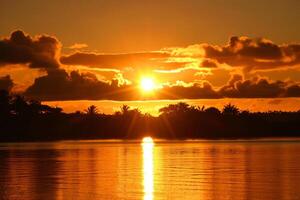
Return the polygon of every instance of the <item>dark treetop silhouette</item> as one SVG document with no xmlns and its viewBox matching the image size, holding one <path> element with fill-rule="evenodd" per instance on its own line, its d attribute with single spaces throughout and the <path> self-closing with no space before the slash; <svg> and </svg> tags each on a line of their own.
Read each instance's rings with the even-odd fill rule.
<svg viewBox="0 0 300 200">
<path fill-rule="evenodd" d="M 44 105 L 37 101 L 32 100 L 28 100 L 21 96 L 17 95 L 11 95 L 6 91 L 2 90 L 0 93 L 0 141 L 4 142 L 13 141 L 41 141 L 71 139 L 95 139 L 99 138 L 133 139 L 140 138 L 146 135 L 150 135 L 157 138 L 176 139 L 198 138 L 213 139 L 226 139 L 247 138 L 270 137 L 295 137 L 300 136 L 300 112 L 258 112 L 240 111 L 236 106 L 229 104 L 224 106 L 223 110 L 221 111 L 213 107 L 208 108 L 191 106 L 185 103 L 172 104 L 160 109 L 160 114 L 157 118 L 147 114 L 143 114 L 137 109 L 132 109 L 126 105 L 122 106 L 121 110 L 111 115 L 102 114 L 98 113 L 97 107 L 92 105 L 83 113 L 78 111 L 70 114 L 63 113 L 61 108 Z"/>
</svg>

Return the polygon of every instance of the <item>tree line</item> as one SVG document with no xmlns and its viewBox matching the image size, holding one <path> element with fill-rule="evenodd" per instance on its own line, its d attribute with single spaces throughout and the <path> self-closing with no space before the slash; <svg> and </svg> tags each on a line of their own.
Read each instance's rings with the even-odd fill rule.
<svg viewBox="0 0 300 200">
<path fill-rule="evenodd" d="M 275 111 L 269 112 L 255 112 L 243 111 L 234 105 L 230 104 L 225 105 L 222 110 L 212 107 L 205 107 L 193 106 L 183 102 L 175 104 L 171 104 L 159 110 L 159 116 L 152 116 L 149 114 L 144 114 L 139 110 L 123 105 L 120 110 L 112 114 L 107 114 L 99 113 L 97 107 L 92 105 L 83 112 L 77 111 L 73 113 L 64 113 L 61 108 L 44 105 L 40 101 L 29 100 L 19 95 L 12 95 L 4 90 L 0 92 L 0 142 L 19 141 L 40 141 L 63 140 L 92 139 L 137 139 L 146 136 L 151 136 L 156 138 L 173 139 L 227 139 L 273 137 L 296 137 L 300 136 L 300 111 L 292 112 Z"/>
</svg>

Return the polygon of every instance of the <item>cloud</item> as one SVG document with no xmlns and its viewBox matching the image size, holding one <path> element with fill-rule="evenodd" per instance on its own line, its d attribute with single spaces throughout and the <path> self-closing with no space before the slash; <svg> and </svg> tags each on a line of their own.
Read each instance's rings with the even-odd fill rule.
<svg viewBox="0 0 300 200">
<path fill-rule="evenodd" d="M 286 67 L 297 66 L 300 62 L 300 44 L 288 44 L 278 45 L 269 40 L 261 38 L 253 39 L 246 37 L 232 37 L 227 45 L 221 46 L 215 46 L 208 44 L 202 44 L 192 45 L 185 48 L 179 47 L 165 48 L 157 51 L 116 54 L 106 54 L 79 52 L 64 56 L 60 56 L 61 44 L 54 36 L 42 35 L 32 37 L 21 31 L 15 31 L 7 38 L 0 39 L 0 64 L 3 70 L 7 67 L 20 66 L 28 66 L 31 70 L 44 69 L 41 77 L 36 78 L 33 84 L 27 88 L 24 95 L 41 100 L 79 100 L 83 99 L 100 100 L 131 100 L 154 99 L 189 99 L 236 98 L 264 98 L 287 97 L 300 97 L 300 86 L 298 82 L 278 80 L 274 81 L 264 77 L 249 75 L 247 80 L 240 74 L 234 74 L 226 84 L 227 77 L 239 70 L 241 66 L 245 71 L 279 69 Z M 156 90 L 154 95 L 144 96 L 139 90 L 137 81 L 140 76 L 151 74 L 160 81 L 162 87 Z M 22 73 L 14 75 L 0 77 L 0 88 L 11 90 L 14 85 L 11 76 L 21 78 Z M 77 49 L 84 48 L 85 44 L 77 43 L 69 47 Z M 110 73 L 104 77 L 103 73 Z M 219 78 L 223 80 L 223 83 L 219 82 Z M 7 69 L 2 75 L 7 74 Z"/>
<path fill-rule="evenodd" d="M 31 68 L 35 68 L 48 69 L 59 68 L 59 63 L 58 59 L 60 50 L 60 45 L 59 41 L 55 37 L 44 35 L 33 37 L 27 35 L 22 31 L 18 30 L 11 33 L 10 37 L 0 40 L 0 65 L 15 64 L 27 64 Z"/>
<path fill-rule="evenodd" d="M 219 90 L 219 94 L 224 97 L 237 98 L 265 98 L 288 97 L 300 97 L 300 87 L 297 83 L 285 81 L 271 81 L 266 78 L 256 77 L 249 79 L 244 80 L 242 76 L 238 74 L 234 74 L 231 78 L 228 83 Z"/>
<path fill-rule="evenodd" d="M 246 37 L 231 37 L 231 38 L 228 44 L 224 46 L 215 46 L 207 44 L 202 45 L 205 51 L 205 58 L 215 59 L 218 63 L 225 63 L 230 66 L 235 67 L 244 67 L 244 69 L 248 71 L 255 70 L 268 70 L 276 68 L 285 67 L 289 67 L 294 66 L 300 63 L 300 44 L 288 44 L 278 45 L 269 40 L 263 38 L 253 39 Z"/>
<path fill-rule="evenodd" d="M 87 44 L 83 43 L 76 43 L 72 45 L 67 48 L 75 50 L 80 49 L 86 48 L 89 46 Z"/>
<path fill-rule="evenodd" d="M 167 53 L 159 52 L 145 52 L 135 53 L 113 54 L 106 54 L 88 53 L 79 52 L 66 56 L 62 56 L 60 60 L 63 64 L 68 65 L 82 65 L 94 67 L 105 68 L 116 68 L 116 69 L 128 67 L 151 67 L 154 65 L 164 64 L 163 59 L 169 56 Z M 167 65 L 173 65 L 173 63 L 165 63 Z"/>
<path fill-rule="evenodd" d="M 35 83 L 27 89 L 24 94 L 27 96 L 41 100 L 76 100 L 89 99 L 93 100 L 98 99 L 125 100 L 129 100 L 138 98 L 136 94 L 136 89 L 131 85 L 126 85 L 125 82 L 118 82 L 124 77 L 117 77 L 110 82 L 99 81 L 95 75 L 91 73 L 80 73 L 77 71 L 72 71 L 69 75 L 64 69 L 50 70 L 47 75 L 35 79 Z"/>
<path fill-rule="evenodd" d="M 200 83 L 186 83 L 179 81 L 175 84 L 166 84 L 156 90 L 152 96 L 144 96 L 139 90 L 139 86 L 134 83 L 130 83 L 119 73 L 111 82 L 99 81 L 93 73 L 80 73 L 77 71 L 73 71 L 69 74 L 60 68 L 59 70 L 50 70 L 47 75 L 37 78 L 32 86 L 29 87 L 24 94 L 27 96 L 41 100 L 47 101 L 52 100 L 80 100 L 84 99 L 91 100 L 134 100 L 157 99 L 205 99 L 228 98 L 265 98 L 288 97 L 300 97 L 300 86 L 294 82 L 274 81 L 268 80 L 267 78 L 257 77 L 249 79 L 244 79 L 240 74 L 234 74 L 227 84 L 217 90 L 208 81 L 203 81 Z"/>
<path fill-rule="evenodd" d="M 188 86 L 180 85 L 165 85 L 163 88 L 159 89 L 155 92 L 155 96 L 144 96 L 139 90 L 139 86 L 132 84 L 130 84 L 119 74 L 110 82 L 99 81 L 94 74 L 88 73 L 80 73 L 76 71 L 72 71 L 69 75 L 65 70 L 58 69 L 60 70 L 55 70 L 49 71 L 47 75 L 37 78 L 34 83 L 26 90 L 24 94 L 29 97 L 44 101 L 55 100 L 80 100 L 84 99 L 93 100 L 131 100 L 154 99 L 180 99 L 184 98 L 188 99 L 205 98 L 218 98 L 220 97 L 217 92 L 213 90 L 212 86 L 207 82 L 200 84 L 196 83 Z"/>
<path fill-rule="evenodd" d="M 217 68 L 218 67 L 218 63 L 215 61 L 211 59 L 204 59 L 201 64 L 201 67 L 208 68 Z"/>
<path fill-rule="evenodd" d="M 205 53 L 204 48 L 203 50 L 202 44 L 193 44 L 195 45 L 190 45 L 186 47 L 171 47 L 163 48 L 162 51 L 167 53 L 174 57 L 188 57 L 195 58 L 204 57 Z"/>
<path fill-rule="evenodd" d="M 300 86 L 298 85 L 290 85 L 292 86 L 288 86 L 286 89 L 285 96 L 288 97 L 300 97 Z"/>
<path fill-rule="evenodd" d="M 12 88 L 14 84 L 10 76 L 8 75 L 6 76 L 0 77 L 0 90 L 5 90 L 10 91 Z"/>
<path fill-rule="evenodd" d="M 208 82 L 203 82 L 202 84 L 196 83 L 193 84 L 189 86 L 179 85 L 173 85 L 169 86 L 167 85 L 163 87 L 160 91 L 157 91 L 157 97 L 160 99 L 197 99 L 201 98 L 208 99 L 221 98 L 221 96 L 213 89 L 212 85 Z"/>
</svg>

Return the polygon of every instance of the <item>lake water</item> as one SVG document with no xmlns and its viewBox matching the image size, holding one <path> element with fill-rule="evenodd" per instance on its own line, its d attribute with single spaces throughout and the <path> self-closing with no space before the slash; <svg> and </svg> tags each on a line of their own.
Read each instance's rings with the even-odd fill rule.
<svg viewBox="0 0 300 200">
<path fill-rule="evenodd" d="M 92 141 L 14 144 L 0 144 L 0 199 L 6 199 L 143 199 L 147 200 L 158 199 L 295 199 L 300 199 L 300 141 L 275 141 L 220 141 L 160 142 L 150 143 L 111 141 Z"/>
</svg>

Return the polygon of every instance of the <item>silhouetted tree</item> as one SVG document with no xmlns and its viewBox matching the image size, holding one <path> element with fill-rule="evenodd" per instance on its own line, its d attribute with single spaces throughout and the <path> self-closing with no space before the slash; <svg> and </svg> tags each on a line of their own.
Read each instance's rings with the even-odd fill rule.
<svg viewBox="0 0 300 200">
<path fill-rule="evenodd" d="M 88 115 L 93 116 L 98 114 L 98 110 L 96 106 L 94 105 L 92 105 L 88 107 L 85 111 L 87 114 Z"/>
<path fill-rule="evenodd" d="M 239 112 L 239 108 L 236 107 L 236 106 L 229 103 L 230 104 L 226 104 L 223 109 L 222 113 L 225 115 L 229 115 L 234 116 L 238 115 L 240 111 Z"/>
<path fill-rule="evenodd" d="M 0 90 L 0 116 L 5 116 L 9 115 L 11 107 L 10 102 L 11 104 L 11 96 L 9 96 L 9 93 L 5 90 Z"/>
<path fill-rule="evenodd" d="M 161 114 L 165 114 L 180 113 L 184 113 L 195 109 L 195 108 L 191 106 L 184 102 L 180 102 L 176 104 L 171 104 L 165 107 L 159 109 L 159 111 Z"/>
<path fill-rule="evenodd" d="M 200 107 L 199 105 L 197 108 L 197 110 L 198 110 L 202 112 L 206 111 L 205 110 L 205 106 Z"/>
<path fill-rule="evenodd" d="M 16 96 L 12 98 L 12 108 L 14 109 L 12 109 L 15 114 L 21 116 L 25 116 L 23 115 L 29 114 L 29 106 L 26 100 L 23 96 L 17 95 Z"/>
<path fill-rule="evenodd" d="M 121 114 L 125 115 L 129 112 L 130 108 L 128 105 L 122 105 L 121 108 L 121 112 L 120 110 Z"/>
<path fill-rule="evenodd" d="M 216 115 L 220 115 L 221 114 L 220 110 L 214 107 L 210 107 L 206 109 L 205 108 L 205 113 Z"/>
<path fill-rule="evenodd" d="M 139 138 L 146 134 L 152 134 L 153 137 L 173 139 L 190 138 L 203 138 L 216 139 L 221 138 L 225 139 L 240 138 L 269 137 L 291 137 L 300 136 L 300 112 L 285 112 L 281 111 L 263 112 L 256 112 L 242 111 L 237 107 L 231 104 L 225 105 L 221 113 L 216 107 L 195 107 L 183 102 L 168 105 L 160 109 L 160 114 L 157 118 L 147 114 L 142 114 L 140 110 L 135 108 L 131 109 L 128 105 L 123 105 L 119 111 L 112 115 L 98 114 L 98 110 L 96 106 L 92 105 L 86 109 L 86 114 L 79 112 L 69 114 L 62 112 L 62 108 L 45 105 L 38 101 L 25 99 L 24 97 L 17 95 L 11 95 L 6 91 L 0 91 L 0 141 L 23 141 L 46 140 L 79 139 L 110 138 Z"/>
</svg>

